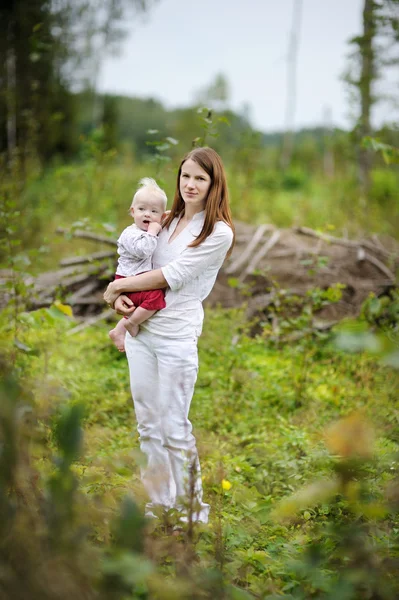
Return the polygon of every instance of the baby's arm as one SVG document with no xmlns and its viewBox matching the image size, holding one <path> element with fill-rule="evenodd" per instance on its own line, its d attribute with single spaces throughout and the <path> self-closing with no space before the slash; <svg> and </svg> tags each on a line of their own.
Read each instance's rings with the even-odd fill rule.
<svg viewBox="0 0 399 600">
<path fill-rule="evenodd" d="M 134 234 L 128 227 L 122 234 L 119 240 L 120 245 L 133 257 L 140 259 L 151 257 L 155 250 L 158 242 L 157 235 L 161 229 L 161 225 L 157 223 L 150 223 L 147 231 L 141 231 L 141 234 L 137 234 L 137 230 Z"/>
<path fill-rule="evenodd" d="M 192 248 L 188 247 L 178 258 L 161 269 L 158 269 L 135 276 L 117 280 L 109 284 L 104 296 L 105 301 L 112 306 L 119 295 L 124 292 L 144 291 L 169 287 L 174 290 L 179 289 L 209 267 L 215 265 L 220 267 L 232 243 L 233 233 L 228 226 L 222 226 L 197 247 Z"/>
</svg>

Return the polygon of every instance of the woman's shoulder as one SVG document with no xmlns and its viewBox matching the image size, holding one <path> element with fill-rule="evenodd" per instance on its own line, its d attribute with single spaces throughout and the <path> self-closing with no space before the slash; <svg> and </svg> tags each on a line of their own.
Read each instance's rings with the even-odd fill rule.
<svg viewBox="0 0 399 600">
<path fill-rule="evenodd" d="M 224 221 L 217 221 L 215 225 L 213 233 L 219 235 L 217 236 L 222 236 L 231 239 L 233 238 L 233 231 L 231 227 Z"/>
</svg>

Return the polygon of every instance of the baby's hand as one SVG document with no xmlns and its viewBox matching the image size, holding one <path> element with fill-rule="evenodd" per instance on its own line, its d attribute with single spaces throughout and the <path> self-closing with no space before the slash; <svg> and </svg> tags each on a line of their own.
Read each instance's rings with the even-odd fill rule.
<svg viewBox="0 0 399 600">
<path fill-rule="evenodd" d="M 147 232 L 153 235 L 158 235 L 158 233 L 162 230 L 162 226 L 159 223 L 153 222 L 149 224 L 149 226 Z"/>
</svg>

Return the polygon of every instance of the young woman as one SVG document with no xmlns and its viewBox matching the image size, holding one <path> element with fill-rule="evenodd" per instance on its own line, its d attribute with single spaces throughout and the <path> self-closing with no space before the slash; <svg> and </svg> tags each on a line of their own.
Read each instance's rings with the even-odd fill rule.
<svg viewBox="0 0 399 600">
<path fill-rule="evenodd" d="M 159 235 L 157 247 L 153 256 L 153 271 L 117 280 L 109 284 L 103 298 L 119 313 L 128 316 L 134 309 L 130 300 L 122 293 L 166 288 L 166 307 L 142 324 L 137 338 L 126 334 L 125 347 L 129 365 L 131 387 L 140 438 L 140 446 L 147 458 L 147 465 L 142 471 L 142 479 L 151 501 L 147 506 L 147 515 L 152 516 L 155 507 L 178 508 L 184 514 L 187 504 L 194 499 L 193 520 L 208 522 L 209 505 L 203 503 L 200 469 L 196 445 L 188 415 L 198 370 L 197 340 L 202 331 L 203 313 L 202 302 L 209 294 L 215 282 L 217 274 L 234 241 L 234 229 L 231 217 L 225 171 L 219 155 L 210 148 L 195 148 L 184 157 L 178 171 L 176 191 L 172 208 Z"/>
</svg>

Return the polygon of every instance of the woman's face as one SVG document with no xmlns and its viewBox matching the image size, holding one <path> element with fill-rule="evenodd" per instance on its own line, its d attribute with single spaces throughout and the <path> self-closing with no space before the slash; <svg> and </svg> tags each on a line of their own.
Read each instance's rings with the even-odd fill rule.
<svg viewBox="0 0 399 600">
<path fill-rule="evenodd" d="M 181 195 L 187 207 L 192 207 L 197 212 L 204 210 L 208 194 L 211 184 L 211 178 L 204 169 L 203 169 L 194 161 L 192 159 L 188 159 L 183 164 L 181 170 L 179 186 Z"/>
</svg>

